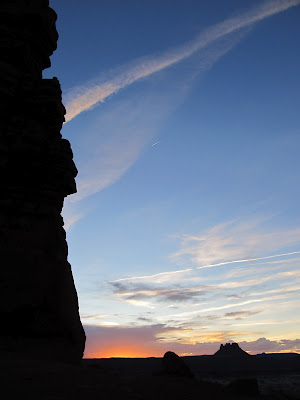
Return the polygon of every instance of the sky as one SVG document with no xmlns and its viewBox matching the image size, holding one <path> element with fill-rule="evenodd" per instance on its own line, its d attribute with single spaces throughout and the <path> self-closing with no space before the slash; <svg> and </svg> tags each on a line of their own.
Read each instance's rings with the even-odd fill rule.
<svg viewBox="0 0 300 400">
<path fill-rule="evenodd" d="M 222 343 L 234 341 L 251 354 L 266 352 L 300 352 L 300 216 L 299 212 L 300 178 L 299 158 L 300 150 L 300 0 L 241 1 L 235 0 L 85 0 L 50 0 L 50 6 L 58 13 L 57 28 L 60 36 L 57 50 L 51 58 L 52 67 L 44 71 L 45 79 L 57 76 L 60 81 L 67 114 L 61 134 L 70 141 L 78 170 L 77 193 L 65 199 L 63 214 L 69 249 L 69 257 L 79 298 L 80 314 L 87 336 L 85 358 L 162 356 L 167 350 L 182 355 L 214 354 Z"/>
</svg>

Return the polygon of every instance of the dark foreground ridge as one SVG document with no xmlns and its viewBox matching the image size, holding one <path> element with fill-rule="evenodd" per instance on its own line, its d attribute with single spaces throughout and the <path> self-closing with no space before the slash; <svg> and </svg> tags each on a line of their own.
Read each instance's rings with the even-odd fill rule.
<svg viewBox="0 0 300 400">
<path fill-rule="evenodd" d="M 3 393 L 9 393 L 11 399 L 20 398 L 35 400 L 65 399 L 76 400 L 97 400 L 101 399 L 134 400 L 193 400 L 197 399 L 222 400 L 235 400 L 239 399 L 258 400 L 300 400 L 300 365 L 299 361 L 300 355 L 294 354 L 292 358 L 298 359 L 297 369 L 288 371 L 273 370 L 247 371 L 235 364 L 235 371 L 230 367 L 235 357 L 226 357 L 219 372 L 209 370 L 212 365 L 216 366 L 220 364 L 220 358 L 212 356 L 178 357 L 175 353 L 167 352 L 163 358 L 131 359 L 122 358 L 104 359 L 83 359 L 81 366 L 74 366 L 70 364 L 26 361 L 8 361 L 0 363 L 0 385 Z M 262 356 L 264 358 L 271 358 L 273 362 L 288 359 L 290 355 L 274 354 Z M 260 362 L 261 356 L 249 356 L 249 358 Z M 209 357 L 215 364 L 208 364 Z"/>
<path fill-rule="evenodd" d="M 104 368 L 98 365 L 93 367 L 89 366 L 82 368 L 70 365 L 50 363 L 45 364 L 29 362 L 24 365 L 20 363 L 13 365 L 8 361 L 0 377 L 1 389 L 3 393 L 9 393 L 11 399 L 50 400 L 54 399 L 81 400 L 97 400 L 101 399 L 118 400 L 189 400 L 202 399 L 217 400 L 260 399 L 257 394 L 244 397 L 227 386 L 209 382 L 201 382 L 190 378 L 171 375 L 155 375 L 151 374 L 135 375 L 125 375 L 114 369 Z"/>
<path fill-rule="evenodd" d="M 190 356 L 178 357 L 175 353 L 167 352 L 163 359 L 152 357 L 147 359 L 139 358 L 121 358 L 99 359 L 83 359 L 83 365 L 94 367 L 100 366 L 104 368 L 109 368 L 116 369 L 126 375 L 137 375 L 150 374 L 153 372 L 160 374 L 187 377 L 193 377 L 197 379 L 235 377 L 240 377 L 262 375 L 276 375 L 280 374 L 295 375 L 300 375 L 300 355 L 296 353 L 276 353 L 252 355 L 238 357 L 234 356 L 218 357 L 214 355 Z"/>
<path fill-rule="evenodd" d="M 57 79 L 42 79 L 42 71 L 50 66 L 50 56 L 56 48 L 58 36 L 55 25 L 56 13 L 50 8 L 48 0 L 0 0 L 0 97 L 1 107 L 0 130 L 0 163 L 1 185 L 0 210 L 0 242 L 1 258 L 0 281 L 1 285 L 0 296 L 0 359 L 40 359 L 70 362 L 79 362 L 83 355 L 85 336 L 79 317 L 77 296 L 70 265 L 67 260 L 68 251 L 61 213 L 65 196 L 76 192 L 75 176 L 77 172 L 69 142 L 61 137 L 60 131 L 64 120 L 65 109 L 61 101 L 61 89 Z"/>
<path fill-rule="evenodd" d="M 296 353 L 280 354 L 282 353 L 250 355 L 245 356 L 242 351 L 238 357 L 234 352 L 223 357 L 214 355 L 192 356 L 178 357 L 175 353 L 167 352 L 163 358 L 150 357 L 146 359 L 140 358 L 133 359 L 127 358 L 95 359 L 84 359 L 83 364 L 86 368 L 111 371 L 120 376 L 136 388 L 141 388 L 142 382 L 147 386 L 146 395 L 144 391 L 138 391 L 141 395 L 140 399 L 193 399 L 197 398 L 210 399 L 250 399 L 279 400 L 300 400 L 300 355 Z M 158 389 L 162 384 L 164 389 Z"/>
</svg>

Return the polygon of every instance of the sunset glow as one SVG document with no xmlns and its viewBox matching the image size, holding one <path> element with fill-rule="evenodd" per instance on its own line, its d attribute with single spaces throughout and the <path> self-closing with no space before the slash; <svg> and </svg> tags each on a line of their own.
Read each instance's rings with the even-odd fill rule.
<svg viewBox="0 0 300 400">
<path fill-rule="evenodd" d="M 88 8 L 67 0 L 51 0 L 50 4 L 58 14 L 57 27 L 60 36 L 58 50 L 53 57 L 53 66 L 44 72 L 45 78 L 57 76 L 61 83 L 64 103 L 68 112 L 61 134 L 71 142 L 78 171 L 77 182 L 78 193 L 66 199 L 63 211 L 71 263 L 79 299 L 81 319 L 87 335 L 85 357 L 161 357 L 168 349 L 179 354 L 214 354 L 221 344 L 233 340 L 251 354 L 266 352 L 298 352 L 300 348 L 300 215 L 299 211 L 300 191 L 299 179 L 300 129 L 299 119 L 300 99 L 300 46 L 300 0 L 198 1 L 90 1 Z"/>
<path fill-rule="evenodd" d="M 154 348 L 154 350 L 148 349 L 125 347 L 119 346 L 109 348 L 102 349 L 100 343 L 99 350 L 91 353 L 87 352 L 83 358 L 144 358 L 154 356 L 159 356 L 160 358 L 161 354 L 152 354 L 156 353 Z"/>
</svg>

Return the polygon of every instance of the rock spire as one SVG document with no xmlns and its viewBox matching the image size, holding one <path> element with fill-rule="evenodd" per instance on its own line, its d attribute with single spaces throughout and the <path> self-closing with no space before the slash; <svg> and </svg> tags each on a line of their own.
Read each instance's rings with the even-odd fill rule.
<svg viewBox="0 0 300 400">
<path fill-rule="evenodd" d="M 1 108 L 0 129 L 0 167 L 1 185 L 0 208 L 0 313 L 1 326 L 0 333 L 0 358 L 25 358 L 72 362 L 77 362 L 82 358 L 85 341 L 85 335 L 79 317 L 77 296 L 70 265 L 67 260 L 68 251 L 61 213 L 65 196 L 76 192 L 75 177 L 77 173 L 70 144 L 59 134 L 64 121 L 65 109 L 62 103 L 60 85 L 58 79 L 42 79 L 42 71 L 50 66 L 50 56 L 56 48 L 58 37 L 55 24 L 57 15 L 49 6 L 49 0 L 1 0 L 0 9 L 0 99 Z"/>
<path fill-rule="evenodd" d="M 214 355 L 214 356 L 229 357 L 250 357 L 250 355 L 239 347 L 238 343 L 232 342 L 234 343 L 226 343 L 225 345 L 221 344 L 220 347 L 220 348 Z"/>
</svg>

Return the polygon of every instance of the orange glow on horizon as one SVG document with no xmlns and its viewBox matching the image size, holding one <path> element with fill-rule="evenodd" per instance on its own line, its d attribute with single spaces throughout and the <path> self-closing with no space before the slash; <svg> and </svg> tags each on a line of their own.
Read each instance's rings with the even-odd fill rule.
<svg viewBox="0 0 300 400">
<path fill-rule="evenodd" d="M 104 348 L 97 349 L 96 351 L 90 351 L 86 350 L 83 358 L 89 359 L 90 358 L 144 358 L 155 357 L 162 358 L 167 351 L 173 351 L 174 349 L 166 347 L 167 348 L 162 349 L 146 347 L 141 347 L 143 346 L 136 347 L 129 345 L 116 345 L 112 346 L 108 346 Z M 187 352 L 176 352 L 180 356 L 184 356 L 199 355 L 192 352 L 185 353 Z"/>
<path fill-rule="evenodd" d="M 149 349 L 138 348 L 131 346 L 115 346 L 113 347 L 107 347 L 95 352 L 87 352 L 84 356 L 84 358 L 138 358 L 157 357 L 161 357 L 164 355 L 158 354 L 152 354 L 158 351 L 152 351 Z"/>
</svg>

